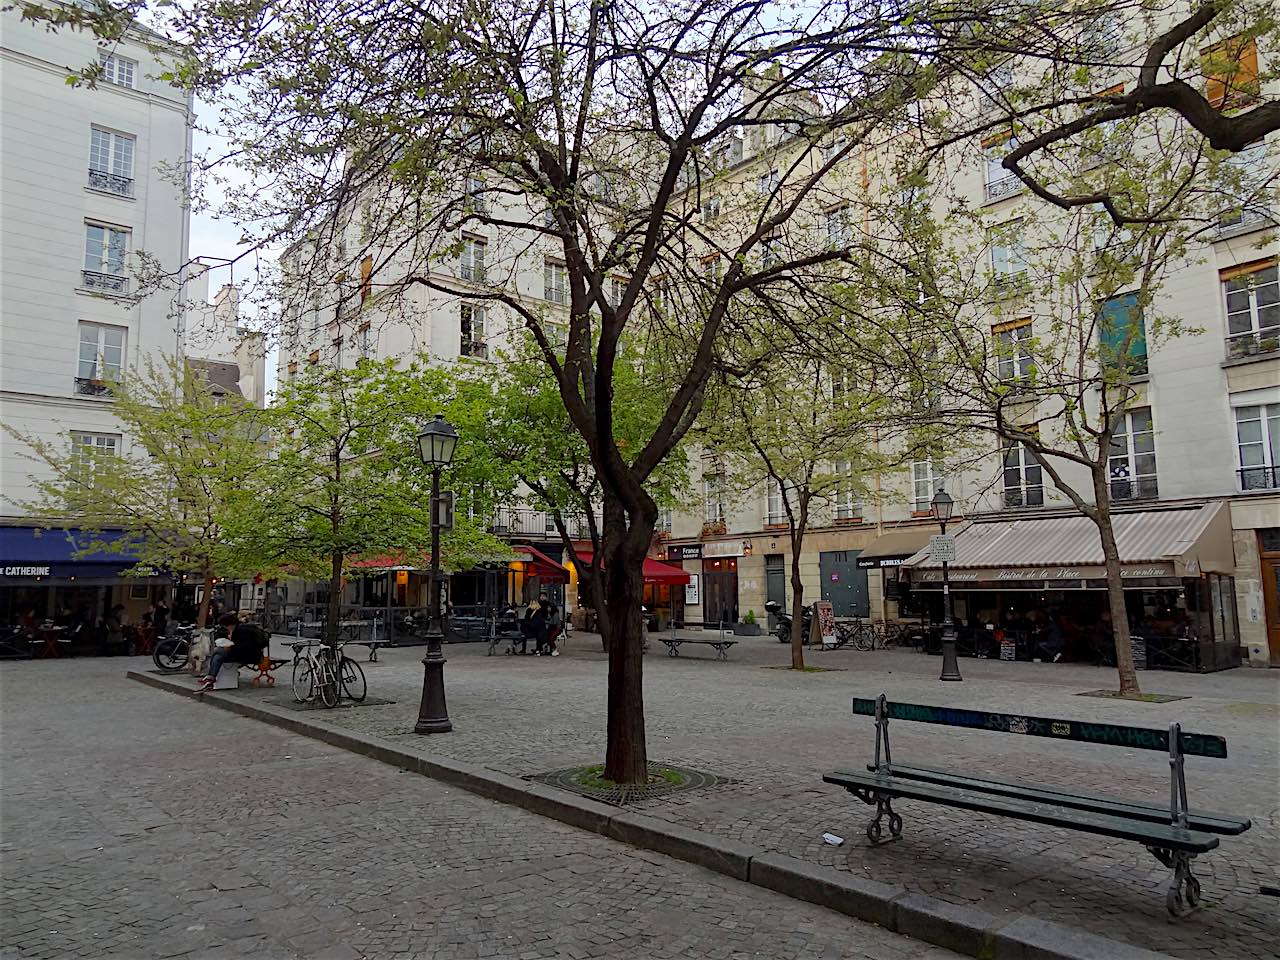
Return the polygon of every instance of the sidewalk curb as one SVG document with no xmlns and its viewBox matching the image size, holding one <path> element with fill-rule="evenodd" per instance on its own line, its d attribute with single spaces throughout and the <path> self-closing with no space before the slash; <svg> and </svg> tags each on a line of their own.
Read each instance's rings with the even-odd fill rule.
<svg viewBox="0 0 1280 960">
<path fill-rule="evenodd" d="M 200 697 L 206 704 L 287 730 L 557 821 L 708 868 L 730 877 L 833 910 L 913 938 L 985 960 L 1160 960 L 1168 956 L 1026 915 L 997 916 L 972 907 L 953 904 L 907 890 L 758 848 L 671 822 L 608 805 L 463 761 L 428 757 L 382 740 L 212 692 Z M 190 696 L 193 688 L 182 680 L 130 669 L 127 678 L 166 692 Z"/>
</svg>

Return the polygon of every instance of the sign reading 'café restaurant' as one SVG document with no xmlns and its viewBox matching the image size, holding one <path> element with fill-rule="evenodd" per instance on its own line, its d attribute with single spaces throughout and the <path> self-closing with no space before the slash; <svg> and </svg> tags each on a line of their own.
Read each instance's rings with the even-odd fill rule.
<svg viewBox="0 0 1280 960">
<path fill-rule="evenodd" d="M 1016 584 L 1052 582 L 1084 582 L 1105 579 L 1106 571 L 1104 566 L 1079 566 L 1073 567 L 961 569 L 948 571 L 951 583 Z M 1121 573 L 1122 579 L 1151 579 L 1170 578 L 1176 576 L 1173 563 L 1155 563 L 1122 567 Z M 911 581 L 921 584 L 941 584 L 942 572 L 938 570 L 909 570 Z"/>
</svg>

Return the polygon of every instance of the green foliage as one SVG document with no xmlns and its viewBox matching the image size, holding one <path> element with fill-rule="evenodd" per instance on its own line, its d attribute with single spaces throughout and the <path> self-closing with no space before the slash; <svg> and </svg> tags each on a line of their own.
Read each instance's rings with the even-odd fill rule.
<svg viewBox="0 0 1280 960">
<path fill-rule="evenodd" d="M 743 623 L 747 625 L 755 625 L 757 622 L 753 609 L 749 609 L 746 615 L 743 619 Z"/>
</svg>

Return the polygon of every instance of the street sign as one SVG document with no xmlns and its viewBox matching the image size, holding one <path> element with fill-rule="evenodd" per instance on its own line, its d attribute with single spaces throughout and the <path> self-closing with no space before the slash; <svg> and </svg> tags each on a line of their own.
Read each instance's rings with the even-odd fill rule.
<svg viewBox="0 0 1280 960">
<path fill-rule="evenodd" d="M 930 539 L 930 557 L 932 561 L 943 563 L 953 563 L 956 559 L 955 535 L 932 535 Z"/>
<path fill-rule="evenodd" d="M 437 519 L 442 533 L 452 531 L 454 524 L 454 491 L 440 491 L 437 503 Z"/>
</svg>

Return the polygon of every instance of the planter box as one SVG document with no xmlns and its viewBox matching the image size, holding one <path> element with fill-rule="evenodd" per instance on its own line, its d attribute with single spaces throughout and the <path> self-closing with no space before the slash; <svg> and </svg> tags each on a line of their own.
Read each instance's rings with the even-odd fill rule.
<svg viewBox="0 0 1280 960">
<path fill-rule="evenodd" d="M 752 624 L 738 623 L 732 625 L 732 631 L 735 636 L 759 636 L 763 635 L 763 630 L 760 624 Z"/>
</svg>

